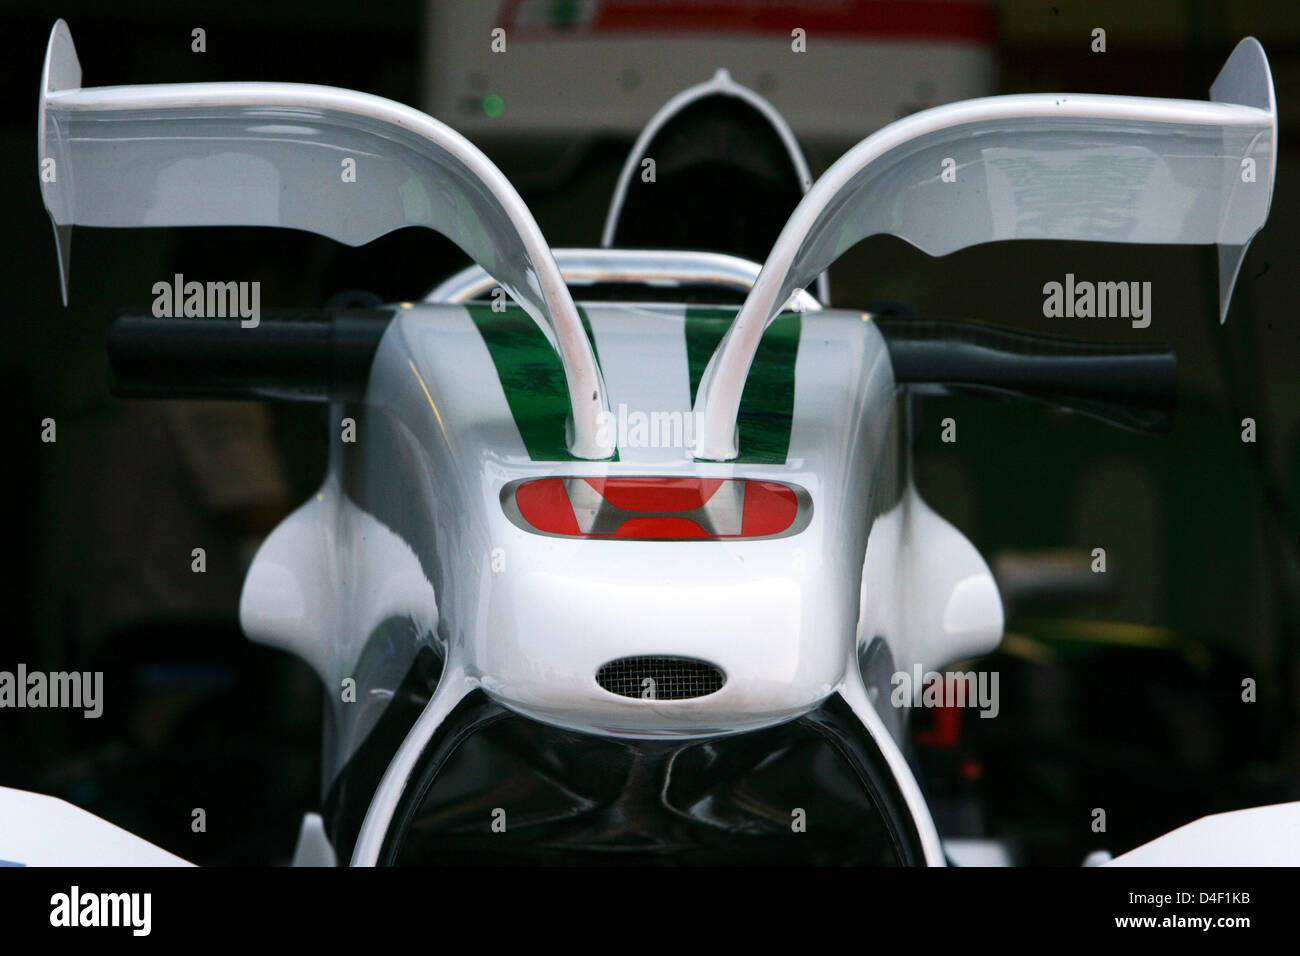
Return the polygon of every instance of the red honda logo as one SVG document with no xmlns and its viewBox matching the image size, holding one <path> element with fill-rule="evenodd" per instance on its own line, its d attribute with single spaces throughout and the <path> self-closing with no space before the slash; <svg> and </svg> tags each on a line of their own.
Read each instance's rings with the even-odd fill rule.
<svg viewBox="0 0 1300 956">
<path fill-rule="evenodd" d="M 795 534 L 805 529 L 811 517 L 811 497 L 801 488 L 780 482 L 746 479 L 652 477 L 568 478 L 519 479 L 504 486 L 501 495 L 502 505 L 513 524 L 527 531 L 552 536 L 598 538 L 614 540 L 660 540 L 673 541 L 768 538 Z"/>
</svg>

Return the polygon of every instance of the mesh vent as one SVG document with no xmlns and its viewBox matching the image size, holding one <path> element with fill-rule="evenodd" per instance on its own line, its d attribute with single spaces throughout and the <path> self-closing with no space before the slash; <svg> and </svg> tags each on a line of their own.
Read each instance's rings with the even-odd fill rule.
<svg viewBox="0 0 1300 956">
<path fill-rule="evenodd" d="M 638 656 L 618 659 L 604 664 L 597 672 L 596 679 L 600 686 L 611 693 L 630 698 L 674 700 L 702 697 L 720 690 L 726 678 L 720 669 L 706 662 L 688 658 L 665 656 Z"/>
</svg>

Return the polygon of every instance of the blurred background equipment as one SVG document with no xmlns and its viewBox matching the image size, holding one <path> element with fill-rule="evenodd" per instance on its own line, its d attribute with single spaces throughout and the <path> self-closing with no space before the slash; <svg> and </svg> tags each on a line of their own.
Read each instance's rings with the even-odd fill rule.
<svg viewBox="0 0 1300 956">
<path fill-rule="evenodd" d="M 449 3 L 427 0 L 420 106 L 471 136 L 552 137 L 572 142 L 602 135 L 635 136 L 660 106 L 690 83 L 704 81 L 719 67 L 772 102 L 803 142 L 854 139 L 918 108 L 995 93 L 997 78 L 997 7 L 991 0 L 507 0 L 503 2 Z"/>
</svg>

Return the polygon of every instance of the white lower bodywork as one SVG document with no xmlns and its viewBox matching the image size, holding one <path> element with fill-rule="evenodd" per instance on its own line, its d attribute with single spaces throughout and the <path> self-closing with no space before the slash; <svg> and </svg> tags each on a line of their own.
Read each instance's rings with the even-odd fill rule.
<svg viewBox="0 0 1300 956">
<path fill-rule="evenodd" d="M 1118 867 L 1167 867 L 1300 866 L 1300 801 L 1211 815 L 1179 828 L 1116 858 L 1104 865 Z"/>
<path fill-rule="evenodd" d="M 0 866 L 74 866 L 78 867 L 123 866 L 161 867 L 190 866 L 188 862 L 88 812 L 55 797 L 0 787 Z"/>
</svg>

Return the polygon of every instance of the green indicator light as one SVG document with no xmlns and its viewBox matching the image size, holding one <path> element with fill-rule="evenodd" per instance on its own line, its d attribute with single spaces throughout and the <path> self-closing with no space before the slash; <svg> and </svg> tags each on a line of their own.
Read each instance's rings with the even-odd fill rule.
<svg viewBox="0 0 1300 956">
<path fill-rule="evenodd" d="M 555 0 L 552 6 L 551 15 L 554 24 L 560 26 L 571 26 L 578 20 L 578 9 L 575 0 Z"/>
<path fill-rule="evenodd" d="M 490 118 L 494 118 L 500 115 L 504 110 L 504 101 L 498 94 L 490 94 L 484 97 L 482 105 L 484 113 Z"/>
</svg>

